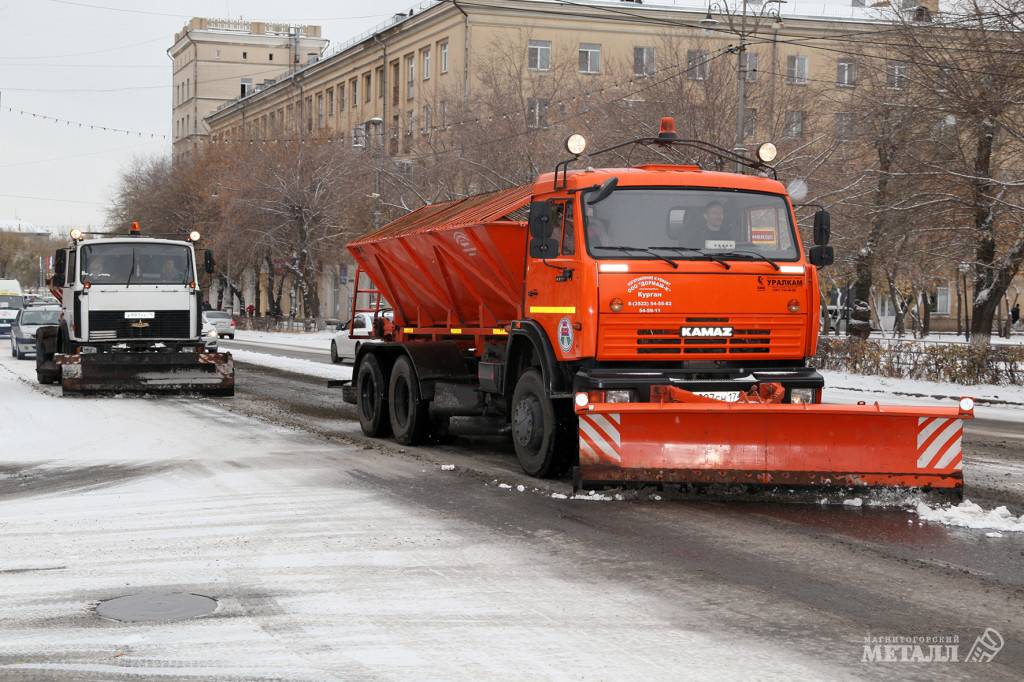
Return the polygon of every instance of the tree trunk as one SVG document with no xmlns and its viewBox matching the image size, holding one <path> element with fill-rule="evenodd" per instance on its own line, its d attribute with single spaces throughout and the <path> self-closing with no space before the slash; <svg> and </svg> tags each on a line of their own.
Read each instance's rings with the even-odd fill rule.
<svg viewBox="0 0 1024 682">
<path fill-rule="evenodd" d="M 928 337 L 930 334 L 930 317 L 931 313 L 928 292 L 922 292 L 921 297 L 922 304 L 921 311 L 921 334 L 922 338 Z"/>
<path fill-rule="evenodd" d="M 853 310 L 848 325 L 848 335 L 867 340 L 871 332 L 870 301 L 876 252 L 879 243 L 886 232 L 889 222 L 888 213 L 879 210 L 874 219 L 866 240 L 855 260 L 855 276 L 853 290 Z M 889 146 L 880 140 L 876 147 L 879 163 L 875 194 L 875 208 L 883 207 L 889 205 L 889 174 L 892 164 Z"/>
<path fill-rule="evenodd" d="M 218 284 L 217 301 L 215 309 L 219 310 L 223 310 L 224 291 L 226 287 L 226 277 L 222 274 L 218 274 Z"/>
</svg>

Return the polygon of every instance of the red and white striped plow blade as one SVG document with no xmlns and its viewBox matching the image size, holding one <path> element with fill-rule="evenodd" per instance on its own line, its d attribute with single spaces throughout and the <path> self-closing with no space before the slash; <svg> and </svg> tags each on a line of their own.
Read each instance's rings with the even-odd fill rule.
<svg viewBox="0 0 1024 682">
<path fill-rule="evenodd" d="M 581 484 L 651 483 L 746 484 L 788 487 L 893 487 L 963 489 L 962 420 L 972 418 L 972 411 L 957 408 L 857 405 L 742 404 L 721 402 L 667 403 L 593 403 L 578 409 L 579 479 Z"/>
</svg>

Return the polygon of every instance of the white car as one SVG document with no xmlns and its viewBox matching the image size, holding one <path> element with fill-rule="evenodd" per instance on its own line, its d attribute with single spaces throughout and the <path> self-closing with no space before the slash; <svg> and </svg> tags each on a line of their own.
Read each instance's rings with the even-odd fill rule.
<svg viewBox="0 0 1024 682">
<path fill-rule="evenodd" d="M 218 348 L 218 333 L 216 328 L 213 323 L 204 320 L 202 326 L 202 336 L 205 349 L 209 352 L 216 352 Z"/>
<path fill-rule="evenodd" d="M 234 339 L 237 324 L 229 311 L 207 310 L 203 312 L 203 321 L 213 324 L 217 332 L 220 337 Z"/>
<path fill-rule="evenodd" d="M 332 363 L 340 363 L 346 358 L 354 360 L 361 344 L 372 335 L 374 313 L 358 312 L 353 319 L 339 324 L 331 342 L 330 350 Z M 394 314 L 390 311 L 384 311 L 380 315 L 392 320 Z"/>
</svg>

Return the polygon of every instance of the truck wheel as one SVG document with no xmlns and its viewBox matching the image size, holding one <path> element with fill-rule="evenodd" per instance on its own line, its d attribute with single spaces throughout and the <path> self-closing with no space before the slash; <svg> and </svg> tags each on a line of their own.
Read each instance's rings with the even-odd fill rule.
<svg viewBox="0 0 1024 682">
<path fill-rule="evenodd" d="M 530 368 L 521 375 L 514 389 L 511 413 L 512 436 L 517 457 L 523 470 L 529 475 L 542 478 L 556 476 L 564 472 L 571 460 L 574 446 L 571 440 L 571 416 L 562 404 L 553 401 L 546 396 L 542 375 L 539 370 Z"/>
<path fill-rule="evenodd" d="M 361 429 L 364 434 L 371 437 L 386 437 L 390 431 L 390 425 L 387 406 L 387 390 L 382 369 L 375 355 L 369 354 L 362 359 L 359 365 L 356 381 L 356 390 L 357 408 Z"/>
<path fill-rule="evenodd" d="M 401 356 L 395 363 L 392 369 L 388 394 L 388 405 L 392 432 L 396 441 L 404 445 L 418 445 L 423 443 L 430 434 L 431 423 L 427 403 L 420 398 L 419 386 L 412 363 L 407 356 Z"/>
<path fill-rule="evenodd" d="M 60 379 L 60 372 L 59 367 L 57 370 L 49 369 L 37 369 L 37 382 L 40 384 L 56 384 Z"/>
<path fill-rule="evenodd" d="M 330 348 L 330 355 L 332 364 L 337 364 L 340 362 L 340 358 L 337 352 L 337 347 L 335 341 L 332 340 Z"/>
</svg>

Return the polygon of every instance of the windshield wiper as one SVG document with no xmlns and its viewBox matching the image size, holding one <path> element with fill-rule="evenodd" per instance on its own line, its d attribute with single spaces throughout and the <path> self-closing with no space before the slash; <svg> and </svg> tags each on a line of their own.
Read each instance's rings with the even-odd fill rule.
<svg viewBox="0 0 1024 682">
<path fill-rule="evenodd" d="M 731 251 L 719 252 L 717 255 L 728 257 L 750 257 L 764 261 L 771 265 L 776 271 L 780 271 L 780 266 L 772 260 L 762 254 L 752 251 L 733 250 Z"/>
<path fill-rule="evenodd" d="M 700 249 L 690 247 L 668 246 L 654 246 L 650 249 L 658 249 L 671 250 L 681 252 L 687 252 L 696 254 L 705 259 L 711 260 L 721 265 L 726 269 L 731 269 L 731 265 L 727 262 L 716 255 L 718 254 L 712 254 Z"/>
<path fill-rule="evenodd" d="M 665 256 L 659 254 L 648 248 L 642 247 L 637 247 L 613 245 L 614 246 L 596 246 L 590 247 L 596 250 L 631 251 L 639 251 L 647 253 L 669 264 L 676 270 L 679 266 L 675 261 Z"/>
</svg>

